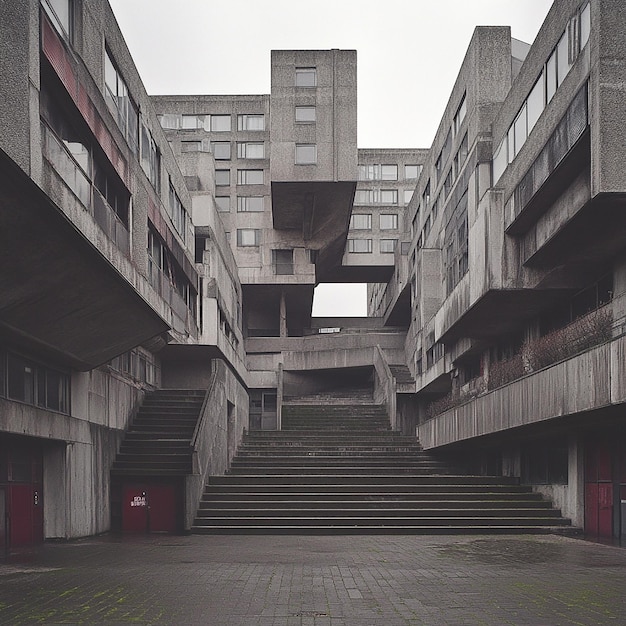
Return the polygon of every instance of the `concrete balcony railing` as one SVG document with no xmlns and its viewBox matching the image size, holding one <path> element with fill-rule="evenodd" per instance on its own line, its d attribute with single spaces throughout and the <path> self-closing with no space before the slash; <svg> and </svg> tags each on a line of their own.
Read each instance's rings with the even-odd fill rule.
<svg viewBox="0 0 626 626">
<path fill-rule="evenodd" d="M 626 336 L 622 335 L 587 351 L 533 373 L 446 411 L 419 426 L 417 434 L 425 448 L 432 448 L 491 434 L 560 417 L 594 410 L 626 402 Z M 567 384 L 575 380 L 577 385 Z"/>
</svg>

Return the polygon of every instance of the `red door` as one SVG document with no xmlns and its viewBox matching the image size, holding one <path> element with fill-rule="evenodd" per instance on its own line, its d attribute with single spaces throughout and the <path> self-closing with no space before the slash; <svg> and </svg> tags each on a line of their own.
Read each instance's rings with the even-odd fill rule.
<svg viewBox="0 0 626 626">
<path fill-rule="evenodd" d="M 150 506 L 149 511 L 149 522 L 150 532 L 167 532 L 172 533 L 176 531 L 176 500 L 175 496 L 176 492 L 173 485 L 154 485 L 149 488 L 149 502 Z"/>
<path fill-rule="evenodd" d="M 586 449 L 585 467 L 585 535 L 601 539 L 613 539 L 614 500 L 613 479 L 613 456 L 608 441 L 588 442 Z"/>
<path fill-rule="evenodd" d="M 146 490 L 140 487 L 125 486 L 123 490 L 122 515 L 122 528 L 124 532 L 148 532 L 148 499 Z"/>
<path fill-rule="evenodd" d="M 125 485 L 123 491 L 122 516 L 122 532 L 163 532 L 174 533 L 177 529 L 177 490 L 173 484 L 156 484 Z"/>
</svg>

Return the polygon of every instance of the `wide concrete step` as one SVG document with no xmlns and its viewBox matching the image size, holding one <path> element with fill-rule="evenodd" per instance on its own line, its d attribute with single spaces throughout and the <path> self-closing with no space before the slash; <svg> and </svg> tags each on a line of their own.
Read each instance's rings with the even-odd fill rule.
<svg viewBox="0 0 626 626">
<path fill-rule="evenodd" d="M 375 518 L 400 518 L 416 520 L 429 520 L 433 518 L 451 520 L 460 518 L 466 520 L 469 516 L 473 519 L 487 518 L 508 520 L 512 518 L 546 522 L 559 523 L 561 513 L 555 509 L 524 508 L 482 508 L 465 507 L 459 508 L 443 508 L 435 509 L 414 507 L 410 508 L 392 508 L 372 507 L 337 509 L 327 508 L 322 511 L 314 508 L 239 508 L 230 508 L 200 509 L 194 523 L 195 525 L 212 524 L 229 517 L 233 521 L 246 518 L 262 523 L 266 520 L 287 519 L 316 519 L 322 516 L 327 519 L 348 520 L 352 518 L 364 519 Z"/>
<path fill-rule="evenodd" d="M 505 517 L 500 515 L 486 516 L 482 517 L 473 515 L 446 515 L 442 513 L 437 516 L 423 516 L 405 515 L 391 516 L 387 515 L 333 516 L 326 515 L 297 517 L 291 515 L 287 516 L 260 517 L 256 514 L 248 516 L 242 515 L 228 517 L 228 524 L 235 526 L 307 526 L 354 527 L 388 526 L 395 527 L 415 526 L 464 527 L 484 526 L 492 523 L 497 526 L 516 526 L 521 524 L 525 526 L 561 526 L 570 523 L 567 519 L 547 515 L 543 516 Z M 227 520 L 219 517 L 205 517 L 194 520 L 194 528 L 202 527 L 221 526 Z"/>
<path fill-rule="evenodd" d="M 247 483 L 238 475 L 226 475 L 219 484 L 215 484 L 216 477 L 212 477 L 210 483 L 205 488 L 205 495 L 219 494 L 220 497 L 231 496 L 237 498 L 245 494 L 247 498 L 255 495 L 260 498 L 269 497 L 276 498 L 280 493 L 286 498 L 302 498 L 306 494 L 319 494 L 326 498 L 331 496 L 351 498 L 359 496 L 378 497 L 382 494 L 392 497 L 440 498 L 481 497 L 491 498 L 498 497 L 515 497 L 542 498 L 525 485 L 499 485 L 461 484 L 450 475 L 441 475 L 415 478 L 404 475 L 396 476 L 397 480 L 393 481 L 393 476 L 378 476 L 376 483 L 356 484 L 349 477 L 341 476 L 331 483 L 327 477 L 313 477 L 319 479 L 317 485 L 314 481 L 305 485 L 287 481 L 287 477 L 268 476 L 268 481 L 259 480 L 259 476 L 251 476 Z"/>
<path fill-rule="evenodd" d="M 514 525 L 499 525 L 495 523 L 466 526 L 459 524 L 454 526 L 397 524 L 393 525 L 384 524 L 378 525 L 371 524 L 366 526 L 354 525 L 317 525 L 313 523 L 306 526 L 300 525 L 285 524 L 268 526 L 239 525 L 231 524 L 207 526 L 193 526 L 191 530 L 194 534 L 217 535 L 393 535 L 507 535 L 534 534 L 563 534 L 576 533 L 575 529 L 568 530 L 566 526 L 546 525 L 527 525 L 519 522 Z"/>
<path fill-rule="evenodd" d="M 330 446 L 322 448 L 318 448 L 307 446 L 247 446 L 243 445 L 238 449 L 237 454 L 238 458 L 243 458 L 255 456 L 292 456 L 300 455 L 317 457 L 318 456 L 338 455 L 343 456 L 356 456 L 376 454 L 411 454 L 415 456 L 423 454 L 419 446 L 412 447 L 408 446 L 361 446 L 350 449 L 350 448 L 339 446 Z"/>
<path fill-rule="evenodd" d="M 294 485 L 339 485 L 343 486 L 362 485 L 370 486 L 377 485 L 408 485 L 413 487 L 427 485 L 440 485 L 503 486 L 519 486 L 519 480 L 512 477 L 481 476 L 467 475 L 429 476 L 416 478 L 403 475 L 379 475 L 375 473 L 370 473 L 366 475 L 356 473 L 352 475 L 318 477 L 304 473 L 287 477 L 274 476 L 260 477 L 256 475 L 222 476 L 212 476 L 209 480 L 209 485 L 227 485 L 256 484 L 289 486 Z M 529 487 L 521 486 L 521 488 L 529 490 Z"/>
<path fill-rule="evenodd" d="M 552 510 L 550 501 L 524 498 L 503 497 L 499 499 L 485 499 L 484 495 L 471 499 L 430 499 L 405 497 L 394 499 L 381 494 L 376 498 L 372 497 L 364 498 L 362 494 L 351 499 L 342 499 L 338 496 L 333 499 L 325 494 L 313 494 L 310 498 L 287 499 L 277 497 L 271 499 L 238 495 L 240 499 L 212 498 L 203 497 L 199 505 L 199 517 L 203 511 L 262 510 L 311 510 L 322 509 L 328 511 L 336 510 L 343 511 L 379 509 L 396 510 L 418 510 L 422 511 L 439 510 L 506 510 L 510 511 L 546 509 L 556 516 L 558 511 Z"/>
</svg>

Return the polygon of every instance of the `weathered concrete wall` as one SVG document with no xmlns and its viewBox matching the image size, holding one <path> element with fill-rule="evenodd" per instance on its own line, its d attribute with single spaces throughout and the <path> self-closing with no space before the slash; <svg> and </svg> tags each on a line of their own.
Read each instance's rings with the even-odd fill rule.
<svg viewBox="0 0 626 626">
<path fill-rule="evenodd" d="M 213 360 L 213 372 L 193 445 L 193 474 L 186 478 L 185 518 L 185 529 L 189 529 L 193 522 L 203 490 L 209 476 L 224 475 L 241 440 L 244 428 L 249 428 L 249 400 L 247 391 L 223 362 L 219 360 Z"/>
</svg>

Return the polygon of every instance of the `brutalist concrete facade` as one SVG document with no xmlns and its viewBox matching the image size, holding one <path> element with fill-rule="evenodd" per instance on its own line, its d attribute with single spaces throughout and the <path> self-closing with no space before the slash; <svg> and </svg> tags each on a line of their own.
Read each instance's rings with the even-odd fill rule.
<svg viewBox="0 0 626 626">
<path fill-rule="evenodd" d="M 620 0 L 556 0 L 532 46 L 512 39 L 509 27 L 477 27 L 430 149 L 356 149 L 356 51 L 345 50 L 273 51 L 271 94 L 242 96 L 147 96 L 108 4 L 91 0 L 1 1 L 2 101 L 0 227 L 4 236 L 0 249 L 0 490 L 4 495 L 4 544 L 12 531 L 5 521 L 18 501 L 29 503 L 30 540 L 84 536 L 110 529 L 109 471 L 122 438 L 146 393 L 157 388 L 207 389 L 206 436 L 196 450 L 197 466 L 186 491 L 185 520 L 190 520 L 207 472 L 224 473 L 244 428 L 280 428 L 283 397 L 351 386 L 366 387 L 387 409 L 393 427 L 418 434 L 424 446 L 448 454 L 470 471 L 512 474 L 549 495 L 576 524 L 595 536 L 616 538 L 622 529 L 621 502 L 626 496 L 623 351 L 625 256 L 623 131 L 626 15 Z M 311 319 L 313 289 L 321 282 L 368 282 L 368 319 Z"/>
</svg>

